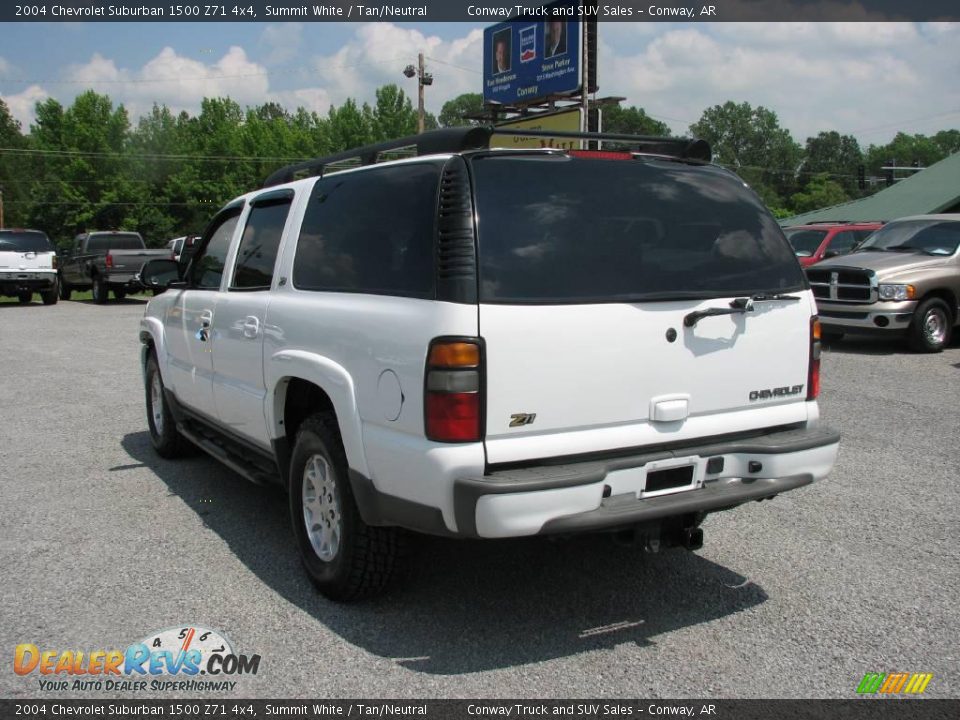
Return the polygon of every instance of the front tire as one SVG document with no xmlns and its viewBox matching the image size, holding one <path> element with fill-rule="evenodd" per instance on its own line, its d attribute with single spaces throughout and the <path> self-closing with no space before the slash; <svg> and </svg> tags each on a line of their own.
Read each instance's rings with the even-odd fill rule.
<svg viewBox="0 0 960 720">
<path fill-rule="evenodd" d="M 155 355 L 151 350 L 147 363 L 145 381 L 145 399 L 149 432 L 152 443 L 158 455 L 165 458 L 174 459 L 191 454 L 190 442 L 181 435 L 167 403 L 162 379 Z"/>
<path fill-rule="evenodd" d="M 934 353 L 941 352 L 950 343 L 953 320 L 949 307 L 943 300 L 934 297 L 924 301 L 917 307 L 909 330 L 908 341 L 911 348 L 917 352 Z"/>
<path fill-rule="evenodd" d="M 58 284 L 59 288 L 59 296 L 61 300 L 68 301 L 70 300 L 72 292 L 71 288 L 61 277 Z"/>
<path fill-rule="evenodd" d="M 126 296 L 126 292 L 123 290 L 115 290 L 114 292 L 114 296 L 117 301 L 122 301 L 124 300 Z"/>
<path fill-rule="evenodd" d="M 109 289 L 107 285 L 99 275 L 93 277 L 92 282 L 92 294 L 94 302 L 98 304 L 105 304 L 108 299 Z"/>
<path fill-rule="evenodd" d="M 292 455 L 289 483 L 290 512 L 294 533 L 304 566 L 312 582 L 322 594 L 333 600 L 345 601 L 374 596 L 383 592 L 388 585 L 398 564 L 399 534 L 396 528 L 373 527 L 364 523 L 356 507 L 349 480 L 348 467 L 335 416 L 331 413 L 318 413 L 305 420 L 299 428 Z"/>
<path fill-rule="evenodd" d="M 32 293 L 28 292 L 20 292 L 17 296 L 19 304 L 24 305 L 29 304 L 32 300 Z"/>
</svg>

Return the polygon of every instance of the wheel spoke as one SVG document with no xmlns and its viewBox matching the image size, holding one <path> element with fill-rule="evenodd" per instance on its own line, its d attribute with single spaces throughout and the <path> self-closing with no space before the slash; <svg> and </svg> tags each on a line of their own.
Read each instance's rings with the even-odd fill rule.
<svg viewBox="0 0 960 720">
<path fill-rule="evenodd" d="M 338 553 L 342 534 L 342 526 L 338 495 L 336 491 L 336 479 L 332 468 L 326 458 L 316 453 L 308 459 L 303 471 L 302 500 L 304 524 L 310 543 L 320 560 L 327 562 L 332 561 Z"/>
</svg>

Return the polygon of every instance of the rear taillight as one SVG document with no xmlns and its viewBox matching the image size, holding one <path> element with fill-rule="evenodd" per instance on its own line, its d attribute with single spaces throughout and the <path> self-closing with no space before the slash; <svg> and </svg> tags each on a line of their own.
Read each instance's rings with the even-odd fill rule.
<svg viewBox="0 0 960 720">
<path fill-rule="evenodd" d="M 482 439 L 482 380 L 483 364 L 480 344 L 478 339 L 463 339 L 439 338 L 432 341 L 428 353 L 424 390 L 425 422 L 425 432 L 429 440 L 443 442 L 474 442 Z"/>
<path fill-rule="evenodd" d="M 807 400 L 814 400 L 819 396 L 820 390 L 821 337 L 821 328 L 819 319 L 815 316 L 811 318 L 810 329 L 810 341 Z"/>
<path fill-rule="evenodd" d="M 56 270 L 58 266 L 57 261 L 57 256 L 52 254 L 51 259 L 51 268 Z"/>
<path fill-rule="evenodd" d="M 112 256 L 108 253 L 105 257 L 105 265 L 108 269 L 113 267 L 113 260 Z"/>
</svg>

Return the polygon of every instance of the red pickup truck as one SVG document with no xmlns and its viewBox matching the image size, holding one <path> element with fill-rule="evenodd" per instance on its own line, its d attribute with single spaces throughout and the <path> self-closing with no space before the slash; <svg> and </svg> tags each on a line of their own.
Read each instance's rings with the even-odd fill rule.
<svg viewBox="0 0 960 720">
<path fill-rule="evenodd" d="M 803 267 L 807 267 L 825 259 L 849 253 L 871 234 L 882 226 L 883 222 L 863 222 L 859 223 L 843 222 L 822 222 L 784 228 L 784 232 L 800 262 Z"/>
</svg>

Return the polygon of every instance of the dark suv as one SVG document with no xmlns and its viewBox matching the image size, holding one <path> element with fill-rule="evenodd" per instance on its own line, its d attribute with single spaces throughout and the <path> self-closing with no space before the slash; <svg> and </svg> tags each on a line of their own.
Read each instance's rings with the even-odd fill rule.
<svg viewBox="0 0 960 720">
<path fill-rule="evenodd" d="M 860 223 L 838 222 L 821 222 L 784 228 L 784 233 L 791 244 L 802 266 L 807 267 L 827 258 L 845 254 L 850 252 L 876 230 L 883 226 L 883 222 L 864 222 Z"/>
</svg>

